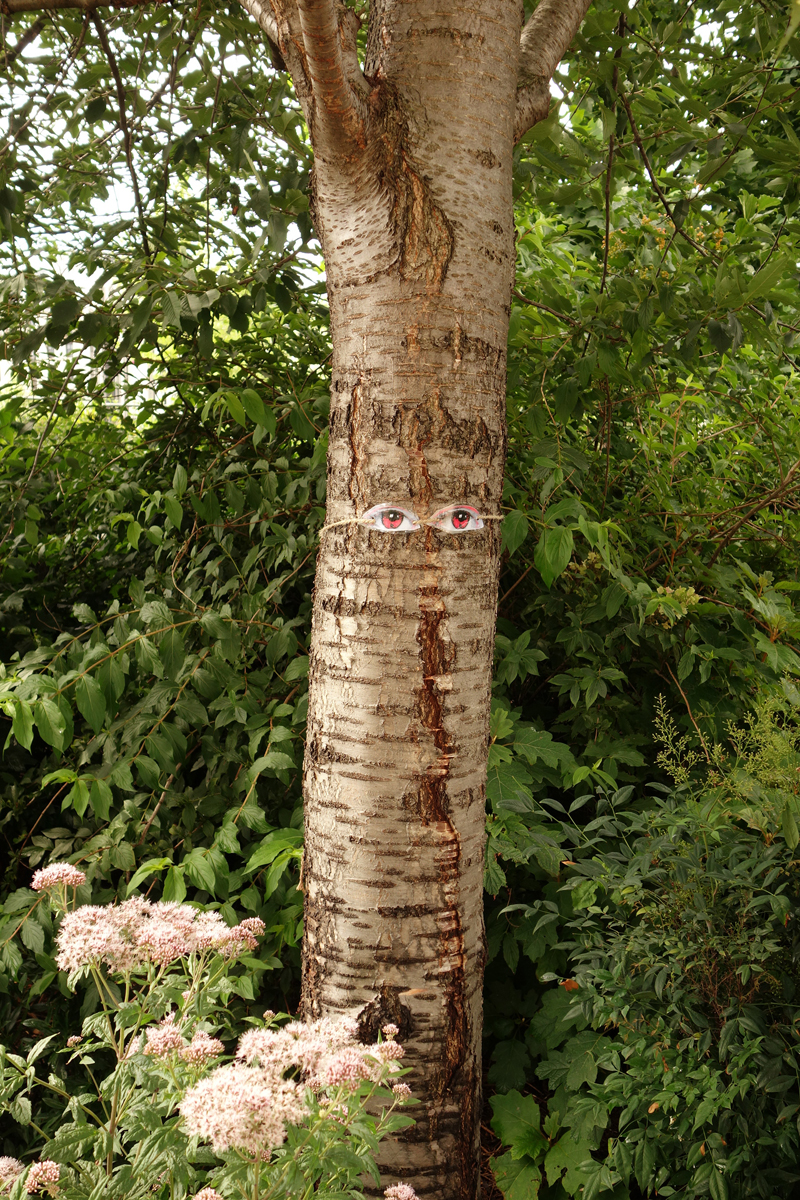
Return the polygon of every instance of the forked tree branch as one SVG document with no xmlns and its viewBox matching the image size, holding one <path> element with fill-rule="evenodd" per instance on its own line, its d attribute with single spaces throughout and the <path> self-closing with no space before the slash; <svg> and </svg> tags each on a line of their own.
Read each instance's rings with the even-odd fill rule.
<svg viewBox="0 0 800 1200">
<path fill-rule="evenodd" d="M 556 68 L 569 47 L 588 11 L 590 0 L 540 0 L 539 5 L 523 29 L 520 41 L 520 62 L 514 134 L 515 143 L 531 127 L 547 117 L 550 105 L 550 81 Z"/>
</svg>

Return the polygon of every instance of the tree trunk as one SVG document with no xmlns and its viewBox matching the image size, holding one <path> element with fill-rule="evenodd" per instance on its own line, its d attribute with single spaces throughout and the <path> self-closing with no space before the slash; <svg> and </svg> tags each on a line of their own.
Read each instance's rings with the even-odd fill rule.
<svg viewBox="0 0 800 1200">
<path fill-rule="evenodd" d="M 318 559 L 313 620 L 305 781 L 305 919 L 303 997 L 307 1017 L 339 1013 L 357 1017 L 367 1042 L 389 1021 L 399 1026 L 418 1106 L 412 1131 L 382 1144 L 383 1183 L 403 1181 L 436 1200 L 475 1200 L 479 1192 L 480 1056 L 484 946 L 483 919 L 484 800 L 500 533 L 497 519 L 459 534 L 426 526 L 392 535 L 358 521 L 381 501 L 425 517 L 448 505 L 467 505 L 492 518 L 500 514 L 505 450 L 506 345 L 514 269 L 512 158 L 514 140 L 548 113 L 548 80 L 586 11 L 588 0 L 542 0 L 523 32 L 521 0 L 372 0 L 363 74 L 357 56 L 358 17 L 335 0 L 241 0 L 285 61 L 307 119 L 314 151 L 313 213 L 326 264 L 333 340 L 327 524 Z"/>
<path fill-rule="evenodd" d="M 334 1012 L 356 1015 L 368 1040 L 388 1021 L 399 1024 L 418 1106 L 411 1135 L 383 1143 L 383 1181 L 408 1181 L 420 1195 L 464 1200 L 478 1196 L 483 934 L 484 794 L 500 535 L 500 522 L 487 521 L 482 530 L 455 534 L 428 528 L 394 535 L 347 523 L 324 533 L 316 576 L 305 777 L 306 812 L 304 1002 L 308 1017 Z M 315 215 L 325 254 L 334 348 L 328 482 L 328 523 L 345 521 L 386 500 L 425 516 L 448 504 L 465 503 L 488 515 L 500 513 L 505 445 L 506 346 L 514 261 L 511 177 L 520 10 L 516 0 L 483 0 L 466 10 L 405 2 L 393 15 L 389 53 L 377 61 L 371 106 L 382 113 L 381 191 L 369 198 L 331 195 L 334 171 L 316 166 Z"/>
</svg>

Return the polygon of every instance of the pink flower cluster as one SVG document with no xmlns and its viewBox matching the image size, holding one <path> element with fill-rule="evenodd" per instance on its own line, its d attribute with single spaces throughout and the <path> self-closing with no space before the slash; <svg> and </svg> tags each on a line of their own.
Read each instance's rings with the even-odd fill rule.
<svg viewBox="0 0 800 1200">
<path fill-rule="evenodd" d="M 218 1056 L 224 1052 L 224 1045 L 219 1039 L 211 1037 L 208 1033 L 202 1030 L 198 1030 L 194 1033 L 191 1043 L 180 1051 L 180 1055 L 183 1060 L 196 1065 L 200 1065 Z"/>
<path fill-rule="evenodd" d="M 276 1078 L 272 1073 L 235 1063 L 221 1067 L 202 1079 L 186 1093 L 180 1105 L 180 1111 L 188 1134 L 211 1142 L 213 1149 L 219 1153 L 233 1148 L 254 1154 L 269 1153 L 284 1142 L 286 1123 L 300 1123 L 309 1113 L 302 1087 L 295 1082 Z"/>
<path fill-rule="evenodd" d="M 196 1194 L 194 1200 L 223 1200 L 222 1196 L 213 1188 L 209 1187 L 206 1187 Z"/>
<path fill-rule="evenodd" d="M 398 1183 L 387 1188 L 384 1194 L 385 1200 L 419 1200 L 418 1195 L 412 1187 L 406 1184 Z"/>
<path fill-rule="evenodd" d="M 180 1031 L 175 1025 L 175 1012 L 169 1012 L 157 1026 L 152 1026 L 146 1030 L 146 1041 L 143 1051 L 145 1055 L 161 1058 L 165 1058 L 183 1049 L 185 1045 L 184 1039 Z"/>
<path fill-rule="evenodd" d="M 0 1193 L 8 1191 L 22 1172 L 24 1168 L 22 1162 L 14 1158 L 6 1156 L 0 1156 Z"/>
<path fill-rule="evenodd" d="M 42 1186 L 50 1184 L 57 1184 L 60 1177 L 60 1166 L 52 1160 L 43 1160 L 32 1165 L 28 1173 L 25 1186 L 28 1194 L 35 1194 Z"/>
<path fill-rule="evenodd" d="M 142 897 L 135 896 L 121 904 L 102 907 L 86 905 L 65 916 L 57 937 L 58 952 L 57 961 L 61 970 L 72 971 L 93 963 L 103 963 L 112 971 L 138 970 L 150 962 L 165 965 L 194 953 L 213 949 L 229 958 L 257 948 L 257 939 L 265 929 L 260 918 L 248 918 L 230 929 L 218 913 L 200 911 L 190 906 L 171 902 L 152 903 Z"/>
<path fill-rule="evenodd" d="M 281 1029 L 250 1029 L 239 1041 L 235 1063 L 216 1069 L 186 1093 L 180 1108 L 188 1134 L 210 1140 L 216 1152 L 232 1148 L 258 1153 L 271 1151 L 285 1140 L 285 1124 L 301 1122 L 309 1113 L 307 1087 L 313 1091 L 343 1086 L 353 1091 L 362 1079 L 378 1083 L 399 1069 L 398 1061 L 405 1051 L 395 1041 L 370 1047 L 357 1044 L 358 1024 L 347 1019 L 338 1021 L 325 1018 L 314 1023 L 291 1022 Z M 297 1078 L 284 1078 L 290 1070 Z"/>
<path fill-rule="evenodd" d="M 78 887 L 86 881 L 86 874 L 70 864 L 53 864 L 35 872 L 31 882 L 31 888 L 36 891 L 47 890 L 63 884 L 72 887 Z"/>
<path fill-rule="evenodd" d="M 167 1058 L 176 1053 L 185 1061 L 199 1065 L 217 1057 L 224 1052 L 223 1043 L 218 1039 L 212 1037 L 204 1030 L 196 1030 L 191 1041 L 188 1045 L 175 1023 L 177 1013 L 171 1012 L 166 1015 L 158 1025 L 147 1029 L 143 1054 L 158 1058 Z"/>
</svg>

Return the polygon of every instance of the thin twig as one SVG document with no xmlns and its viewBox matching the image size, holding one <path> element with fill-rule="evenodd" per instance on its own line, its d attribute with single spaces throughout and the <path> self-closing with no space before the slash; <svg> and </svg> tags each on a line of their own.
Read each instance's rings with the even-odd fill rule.
<svg viewBox="0 0 800 1200">
<path fill-rule="evenodd" d="M 118 65 L 102 22 L 95 11 L 91 11 L 90 18 L 96 30 L 115 82 L 118 100 L 120 128 L 123 134 L 126 159 L 131 178 L 145 256 L 149 260 L 151 255 L 138 179 L 133 159 L 133 138 L 126 114 L 125 91 Z"/>
<path fill-rule="evenodd" d="M 667 669 L 672 679 L 682 696 L 690 718 L 696 730 L 702 746 L 707 763 L 710 765 L 712 760 L 709 754 L 705 740 L 693 713 L 687 697 L 676 677 L 673 672 L 669 663 L 665 663 Z"/>
</svg>

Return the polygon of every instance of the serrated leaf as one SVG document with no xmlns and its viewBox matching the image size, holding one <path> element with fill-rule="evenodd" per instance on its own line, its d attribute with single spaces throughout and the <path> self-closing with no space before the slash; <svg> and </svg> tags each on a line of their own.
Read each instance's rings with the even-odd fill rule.
<svg viewBox="0 0 800 1200">
<path fill-rule="evenodd" d="M 34 718 L 33 713 L 29 705 L 23 701 L 15 700 L 14 707 L 14 714 L 12 720 L 12 734 L 23 748 L 27 750 L 31 748 L 33 737 Z"/>
<path fill-rule="evenodd" d="M 38 731 L 43 740 L 56 749 L 61 751 L 64 747 L 66 722 L 60 710 L 54 701 L 48 698 L 43 698 L 35 703 L 33 716 Z"/>
<path fill-rule="evenodd" d="M 192 850 L 188 856 L 184 859 L 181 865 L 186 874 L 194 885 L 213 894 L 215 886 L 215 872 L 213 866 L 208 857 L 200 848 Z"/>
<path fill-rule="evenodd" d="M 505 1095 L 492 1097 L 491 1102 L 493 1114 L 490 1127 L 497 1133 L 504 1145 L 510 1146 L 512 1157 L 519 1160 L 524 1154 L 534 1160 L 543 1157 L 549 1146 L 549 1140 L 541 1131 L 541 1114 L 538 1102 L 533 1096 L 524 1096 L 514 1089 Z"/>
<path fill-rule="evenodd" d="M 150 875 L 159 872 L 172 866 L 172 859 L 164 858 L 150 859 L 141 865 L 134 874 L 129 883 L 126 890 L 126 896 L 130 896 L 135 889 L 145 879 Z"/>
<path fill-rule="evenodd" d="M 491 1162 L 495 1181 L 506 1200 L 534 1200 L 538 1197 L 542 1179 L 541 1169 L 523 1160 L 516 1161 L 511 1154 L 507 1153 Z"/>
<path fill-rule="evenodd" d="M 178 677 L 185 659 L 185 646 L 183 636 L 179 629 L 173 628 L 164 633 L 159 646 L 159 656 L 164 668 L 167 677 L 174 680 Z"/>
<path fill-rule="evenodd" d="M 519 510 L 514 510 L 504 515 L 502 523 L 502 548 L 511 556 L 521 547 L 527 537 L 529 528 L 527 515 Z"/>
<path fill-rule="evenodd" d="M 78 679 L 75 690 L 76 704 L 80 712 L 95 734 L 99 733 L 103 726 L 106 712 L 106 704 L 104 695 L 96 680 L 90 675 L 85 674 Z"/>
</svg>

